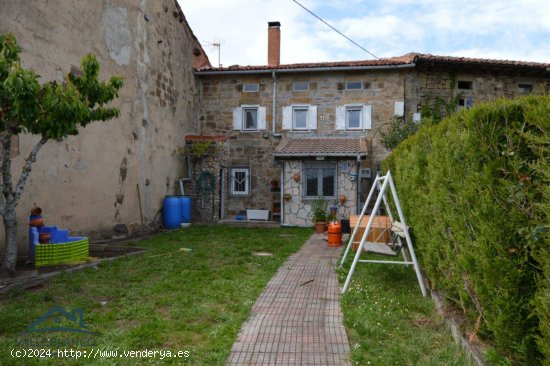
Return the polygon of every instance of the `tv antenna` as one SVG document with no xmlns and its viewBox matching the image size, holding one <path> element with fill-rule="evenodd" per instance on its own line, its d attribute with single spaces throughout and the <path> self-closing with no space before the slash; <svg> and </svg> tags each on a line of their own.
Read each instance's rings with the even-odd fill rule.
<svg viewBox="0 0 550 366">
<path fill-rule="evenodd" d="M 225 45 L 225 41 L 217 41 L 215 40 L 211 42 L 207 42 L 206 45 L 212 47 L 217 48 L 218 56 L 218 67 L 220 67 L 222 66 L 221 61 L 221 47 L 224 43 Z"/>
</svg>

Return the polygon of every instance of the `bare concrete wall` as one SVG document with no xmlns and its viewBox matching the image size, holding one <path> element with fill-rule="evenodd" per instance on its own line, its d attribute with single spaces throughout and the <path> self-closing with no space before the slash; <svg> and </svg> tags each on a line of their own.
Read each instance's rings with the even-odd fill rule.
<svg viewBox="0 0 550 366">
<path fill-rule="evenodd" d="M 120 118 L 102 123 L 98 122 L 81 130 L 79 136 L 49 142 L 39 154 L 17 210 L 19 226 L 19 253 L 24 256 L 27 251 L 27 222 L 30 209 L 34 203 L 43 208 L 46 224 L 67 228 L 73 233 L 87 233 L 95 237 L 110 237 L 115 224 L 128 225 L 130 232 L 139 230 L 141 225 L 137 186 L 139 186 L 143 215 L 146 223 L 151 223 L 161 206 L 164 195 L 176 193 L 177 179 L 183 175 L 183 158 L 177 150 L 184 145 L 184 136 L 192 131 L 198 104 L 198 91 L 192 71 L 193 63 L 207 61 L 180 10 L 173 0 L 115 0 L 110 1 L 24 0 L 3 0 L 0 13 L 0 33 L 13 32 L 22 48 L 22 63 L 42 76 L 42 81 L 56 80 L 61 82 L 72 65 L 79 65 L 82 57 L 91 52 L 96 55 L 102 65 L 101 78 L 116 74 L 124 76 L 125 84 L 118 99 L 112 104 L 121 110 Z M 21 155 L 14 160 L 14 172 L 18 172 L 23 160 L 37 140 L 37 136 L 22 136 L 20 140 Z"/>
</svg>

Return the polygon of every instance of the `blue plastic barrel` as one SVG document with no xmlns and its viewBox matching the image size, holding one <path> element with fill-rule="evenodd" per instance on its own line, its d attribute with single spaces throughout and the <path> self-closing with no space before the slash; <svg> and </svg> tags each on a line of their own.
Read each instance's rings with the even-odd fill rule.
<svg viewBox="0 0 550 366">
<path fill-rule="evenodd" d="M 180 199 L 176 196 L 165 196 L 163 203 L 163 221 L 165 229 L 174 229 L 179 227 L 181 222 L 182 216 L 181 214 L 182 212 Z"/>
<path fill-rule="evenodd" d="M 191 205 L 192 201 L 190 196 L 179 196 L 179 197 L 181 204 L 182 223 L 190 223 L 191 221 Z"/>
</svg>

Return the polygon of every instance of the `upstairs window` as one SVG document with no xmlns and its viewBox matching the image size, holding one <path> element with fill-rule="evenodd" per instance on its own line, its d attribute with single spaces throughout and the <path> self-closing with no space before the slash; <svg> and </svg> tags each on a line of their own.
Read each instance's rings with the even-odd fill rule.
<svg viewBox="0 0 550 366">
<path fill-rule="evenodd" d="M 250 166 L 234 166 L 230 168 L 230 194 L 233 196 L 246 196 L 250 195 Z"/>
<path fill-rule="evenodd" d="M 293 107 L 293 126 L 292 126 L 294 130 L 304 130 L 308 128 L 308 125 L 307 120 L 309 107 L 307 106 L 295 106 L 297 107 Z"/>
<path fill-rule="evenodd" d="M 293 85 L 293 91 L 309 91 L 309 82 L 294 82 Z"/>
<path fill-rule="evenodd" d="M 245 107 L 241 110 L 243 110 L 243 130 L 258 130 L 258 107 Z"/>
<path fill-rule="evenodd" d="M 364 87 L 363 86 L 361 81 L 350 81 L 346 82 L 346 89 L 349 90 L 360 90 Z"/>
<path fill-rule="evenodd" d="M 338 130 L 363 131 L 361 130 L 371 129 L 371 113 L 372 107 L 369 105 L 356 104 L 352 105 L 336 106 L 336 118 L 335 129 Z"/>
<path fill-rule="evenodd" d="M 283 107 L 282 112 L 282 129 L 285 130 L 306 131 L 313 130 L 317 129 L 317 107 L 310 105 L 292 105 Z"/>
<path fill-rule="evenodd" d="M 347 107 L 346 108 L 346 129 L 350 130 L 357 129 L 362 129 L 362 114 L 363 110 L 362 106 L 349 106 Z"/>
<path fill-rule="evenodd" d="M 245 105 L 233 108 L 233 130 L 246 131 L 258 131 L 266 129 L 266 107 L 255 105 Z"/>
<path fill-rule="evenodd" d="M 473 89 L 473 83 L 474 82 L 470 81 L 459 80 L 457 84 L 458 88 L 458 89 L 465 90 L 469 90 Z"/>
<path fill-rule="evenodd" d="M 532 92 L 533 90 L 533 85 L 531 84 L 518 84 L 518 92 L 522 94 L 528 94 Z"/>
<path fill-rule="evenodd" d="M 259 90 L 259 84 L 255 83 L 256 84 L 244 84 L 243 87 L 243 92 L 258 92 Z"/>
<path fill-rule="evenodd" d="M 306 161 L 304 164 L 304 171 L 305 179 L 303 179 L 303 187 L 305 198 L 316 198 L 318 197 L 331 198 L 335 197 L 336 187 L 336 161 Z"/>
</svg>

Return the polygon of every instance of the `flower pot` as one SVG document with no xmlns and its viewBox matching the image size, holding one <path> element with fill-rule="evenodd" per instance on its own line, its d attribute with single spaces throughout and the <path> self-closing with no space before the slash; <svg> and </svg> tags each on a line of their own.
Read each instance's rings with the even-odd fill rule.
<svg viewBox="0 0 550 366">
<path fill-rule="evenodd" d="M 317 234 L 321 234 L 324 233 L 326 225 L 326 223 L 324 222 L 316 222 L 315 225 L 315 230 Z"/>
<path fill-rule="evenodd" d="M 40 227 L 44 226 L 44 219 L 42 218 L 37 218 L 30 220 L 29 225 L 32 227 Z"/>
<path fill-rule="evenodd" d="M 299 182 L 300 180 L 300 174 L 298 173 L 294 173 L 293 178 L 295 181 L 295 182 Z"/>
<path fill-rule="evenodd" d="M 43 233 L 39 233 L 39 241 L 41 244 L 45 244 L 49 242 L 51 239 L 51 233 L 49 232 L 41 232 Z"/>
<path fill-rule="evenodd" d="M 342 195 L 338 196 L 339 203 L 342 205 L 344 204 L 346 200 L 346 196 Z"/>
<path fill-rule="evenodd" d="M 283 197 L 285 201 L 290 201 L 291 197 L 291 195 L 289 194 L 284 194 Z"/>
</svg>

